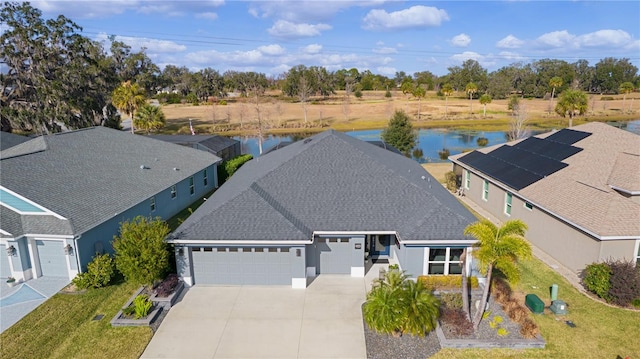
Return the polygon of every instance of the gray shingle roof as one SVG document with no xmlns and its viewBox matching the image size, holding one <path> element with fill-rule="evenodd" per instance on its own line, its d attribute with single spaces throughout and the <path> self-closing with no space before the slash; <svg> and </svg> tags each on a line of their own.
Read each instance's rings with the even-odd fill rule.
<svg viewBox="0 0 640 359">
<path fill-rule="evenodd" d="M 2 186 L 29 199 L 69 220 L 63 221 L 47 216 L 21 216 L 23 233 L 49 228 L 49 232 L 60 234 L 79 234 L 105 221 L 211 165 L 221 160 L 217 156 L 190 148 L 102 127 L 95 127 L 81 130 L 39 137 L 0 152 L 0 165 L 2 169 L 0 180 Z M 4 215 L 1 222 L 3 230 L 7 226 L 16 228 L 15 222 L 5 223 Z M 11 233 L 16 236 L 22 233 Z"/>
<path fill-rule="evenodd" d="M 218 152 L 240 142 L 228 137 L 216 135 L 150 135 L 149 137 L 172 143 L 181 144 L 199 144 L 215 152 Z"/>
<path fill-rule="evenodd" d="M 464 239 L 463 229 L 476 218 L 415 161 L 339 132 L 330 130 L 257 158 L 247 163 L 174 232 L 178 238 L 189 240 L 310 240 L 314 231 L 396 231 L 402 241 L 439 239 L 444 240 Z"/>
<path fill-rule="evenodd" d="M 16 145 L 30 140 L 31 139 L 25 136 L 16 135 L 11 133 L 4 132 L 0 132 L 0 150 L 4 150 L 10 147 L 12 147 Z"/>
</svg>

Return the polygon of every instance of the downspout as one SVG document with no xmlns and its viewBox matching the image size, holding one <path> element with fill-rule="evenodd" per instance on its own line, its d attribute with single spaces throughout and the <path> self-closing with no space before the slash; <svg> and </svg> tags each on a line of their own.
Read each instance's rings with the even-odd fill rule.
<svg viewBox="0 0 640 359">
<path fill-rule="evenodd" d="M 77 241 L 81 238 L 81 235 L 78 235 L 73 238 L 74 243 L 74 248 L 76 260 L 77 267 L 78 269 L 78 273 L 82 273 L 82 269 L 80 265 L 79 254 L 78 245 Z"/>
</svg>

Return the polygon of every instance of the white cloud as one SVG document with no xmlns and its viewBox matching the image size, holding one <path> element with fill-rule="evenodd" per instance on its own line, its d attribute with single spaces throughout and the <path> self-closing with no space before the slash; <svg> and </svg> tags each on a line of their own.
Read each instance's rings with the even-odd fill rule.
<svg viewBox="0 0 640 359">
<path fill-rule="evenodd" d="M 499 57 L 502 59 L 512 61 L 524 61 L 527 59 L 526 58 L 519 54 L 514 52 L 507 51 L 503 51 L 499 53 Z"/>
<path fill-rule="evenodd" d="M 412 28 L 419 28 L 440 26 L 443 21 L 449 20 L 449 16 L 447 15 L 446 11 L 432 7 L 417 5 L 403 10 L 392 12 L 388 12 L 384 10 L 376 9 L 370 11 L 363 19 L 363 28 L 367 30 L 396 30 Z"/>
<path fill-rule="evenodd" d="M 304 24 L 302 23 L 298 24 L 283 20 L 278 20 L 272 27 L 267 30 L 269 34 L 275 37 L 282 38 L 293 39 L 298 38 L 319 36 L 322 31 L 330 30 L 332 27 L 326 24 Z"/>
<path fill-rule="evenodd" d="M 627 45 L 633 41 L 632 37 L 626 32 L 622 30 L 613 30 L 606 29 L 582 35 L 577 37 L 577 42 L 584 47 L 619 47 Z"/>
<path fill-rule="evenodd" d="M 377 54 L 391 54 L 399 52 L 397 50 L 397 49 L 390 47 L 380 47 L 378 48 L 374 48 L 372 51 Z"/>
<path fill-rule="evenodd" d="M 539 47 L 554 48 L 571 48 L 576 45 L 575 40 L 576 37 L 565 30 L 560 31 L 556 31 L 544 34 L 538 37 L 535 42 Z"/>
<path fill-rule="evenodd" d="M 218 18 L 218 14 L 214 12 L 206 12 L 202 13 L 199 13 L 195 15 L 196 18 L 200 18 L 212 20 L 217 20 Z"/>
<path fill-rule="evenodd" d="M 465 51 L 465 52 L 458 54 L 452 55 L 451 58 L 452 59 L 461 63 L 465 61 L 470 59 L 475 60 L 479 62 L 484 59 L 484 56 L 475 52 Z"/>
<path fill-rule="evenodd" d="M 389 67 L 381 66 L 376 68 L 377 72 L 382 75 L 387 76 L 394 76 L 397 71 L 397 69 L 393 67 Z"/>
<path fill-rule="evenodd" d="M 310 0 L 306 1 L 296 0 L 295 2 L 291 1 L 257 1 L 252 4 L 249 9 L 249 14 L 257 18 L 272 18 L 284 20 L 296 23 L 303 23 L 326 22 L 330 21 L 336 13 L 355 6 L 360 7 L 368 7 L 378 5 L 386 1 L 340 0 L 342 1 L 326 1 Z"/>
<path fill-rule="evenodd" d="M 137 51 L 143 47 L 146 48 L 146 52 L 150 57 L 157 53 L 172 53 L 185 51 L 187 49 L 185 45 L 178 44 L 172 41 L 155 39 L 142 37 L 136 37 L 120 36 L 116 36 L 116 40 L 124 43 L 132 47 L 133 50 Z M 104 33 L 99 33 L 96 37 L 96 41 L 108 41 L 108 35 Z"/>
<path fill-rule="evenodd" d="M 322 45 L 318 44 L 311 44 L 306 46 L 302 49 L 303 53 L 310 54 L 316 54 L 320 53 L 323 47 Z"/>
<path fill-rule="evenodd" d="M 467 35 L 463 33 L 460 34 L 455 36 L 450 40 L 452 46 L 457 47 L 466 47 L 470 44 L 471 40 L 471 38 Z"/>
<path fill-rule="evenodd" d="M 284 54 L 286 50 L 281 46 L 277 44 L 270 44 L 272 45 L 260 46 L 258 49 L 260 52 L 266 55 L 273 56 L 280 55 Z"/>
<path fill-rule="evenodd" d="M 523 46 L 524 43 L 525 42 L 510 34 L 504 38 L 500 40 L 496 43 L 496 47 L 500 48 L 511 49 L 515 49 L 519 48 Z"/>
<path fill-rule="evenodd" d="M 189 13 L 202 14 L 210 11 L 225 4 L 223 0 L 176 1 L 138 0 L 115 0 L 103 1 L 85 0 L 63 1 L 50 0 L 50 1 L 37 1 L 32 1 L 32 6 L 41 10 L 48 16 L 56 16 L 61 13 L 70 18 L 105 18 L 130 11 L 145 14 L 160 14 L 166 16 L 182 16 Z"/>
</svg>

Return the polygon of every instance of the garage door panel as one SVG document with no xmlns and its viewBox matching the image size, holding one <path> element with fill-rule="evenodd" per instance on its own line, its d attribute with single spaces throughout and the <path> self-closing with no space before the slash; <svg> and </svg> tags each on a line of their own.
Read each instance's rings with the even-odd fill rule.
<svg viewBox="0 0 640 359">
<path fill-rule="evenodd" d="M 43 276 L 47 276 L 68 277 L 68 272 L 67 266 L 63 243 L 64 242 L 58 241 L 36 240 L 36 244 L 38 249 L 38 254 L 40 262 L 41 271 Z"/>
<path fill-rule="evenodd" d="M 194 274 L 194 283 L 199 284 L 240 285 L 291 284 L 291 258 L 289 253 L 280 250 L 260 248 L 250 248 L 250 251 L 243 248 L 228 248 L 223 251 L 219 251 L 215 247 L 212 251 L 196 250 L 192 251 Z"/>
<path fill-rule="evenodd" d="M 327 274 L 349 274 L 351 271 L 351 249 L 348 239 L 326 238 L 321 238 L 317 240 L 316 247 L 318 258 L 317 262 L 319 267 L 317 270 L 318 273 Z"/>
</svg>

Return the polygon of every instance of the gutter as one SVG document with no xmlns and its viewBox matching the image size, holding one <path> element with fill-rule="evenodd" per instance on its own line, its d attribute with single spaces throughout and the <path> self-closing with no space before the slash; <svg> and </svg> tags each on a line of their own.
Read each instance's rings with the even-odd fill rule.
<svg viewBox="0 0 640 359">
<path fill-rule="evenodd" d="M 312 244 L 314 240 L 288 240 L 290 241 L 282 240 L 277 241 L 261 240 L 190 240 L 172 239 L 168 239 L 167 242 L 172 244 L 193 245 L 222 245 L 226 244 L 231 245 L 303 245 Z"/>
</svg>

